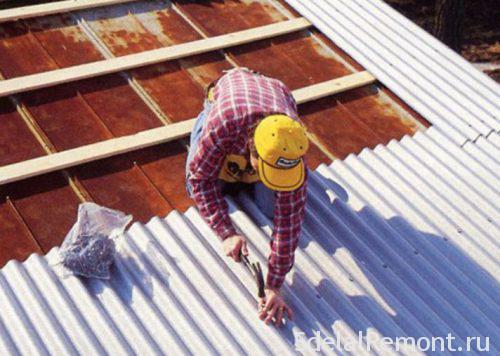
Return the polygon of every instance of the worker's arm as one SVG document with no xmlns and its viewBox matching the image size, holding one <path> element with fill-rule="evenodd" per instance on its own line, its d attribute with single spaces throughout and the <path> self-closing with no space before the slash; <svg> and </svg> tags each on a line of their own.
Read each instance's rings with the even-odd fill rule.
<svg viewBox="0 0 500 356">
<path fill-rule="evenodd" d="M 202 135 L 198 144 L 198 149 L 189 166 L 190 174 L 189 180 L 193 190 L 193 196 L 200 213 L 207 222 L 222 240 L 237 234 L 236 230 L 229 217 L 227 204 L 223 197 L 218 177 L 225 157 L 231 148 L 238 134 L 237 129 L 234 125 L 223 125 L 223 120 L 218 118 L 212 119 L 209 117 L 207 124 L 203 131 Z"/>
<path fill-rule="evenodd" d="M 268 273 L 266 282 L 265 297 L 260 299 L 260 304 L 259 317 L 268 324 L 273 320 L 277 326 L 281 326 L 286 314 L 291 320 L 293 317 L 293 312 L 291 307 L 285 302 L 280 289 L 285 279 L 286 275 L 292 267 L 294 262 L 294 254 L 298 244 L 305 209 L 307 185 L 307 174 L 306 179 L 302 187 L 295 191 L 291 192 L 277 192 L 274 214 L 274 229 L 271 244 L 271 251 L 268 262 Z"/>
<path fill-rule="evenodd" d="M 266 280 L 267 287 L 274 289 L 279 289 L 284 282 L 286 275 L 292 267 L 294 262 L 294 254 L 297 247 L 301 230 L 301 226 L 303 221 L 307 194 L 307 168 L 306 171 L 306 178 L 302 186 L 297 190 L 290 192 L 277 192 L 274 213 L 274 228 L 270 245 L 271 251 L 268 261 L 268 274 Z"/>
</svg>

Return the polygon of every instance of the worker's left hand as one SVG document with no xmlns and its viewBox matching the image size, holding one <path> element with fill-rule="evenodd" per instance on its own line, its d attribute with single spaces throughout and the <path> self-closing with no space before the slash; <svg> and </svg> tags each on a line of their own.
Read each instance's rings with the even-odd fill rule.
<svg viewBox="0 0 500 356">
<path fill-rule="evenodd" d="M 279 289 L 265 288 L 265 294 L 266 294 L 265 298 L 261 298 L 259 303 L 260 307 L 259 314 L 259 318 L 268 324 L 272 321 L 273 317 L 275 320 L 274 322 L 276 326 L 281 326 L 283 323 L 286 314 L 291 321 L 293 318 L 293 312 L 291 308 L 287 305 Z"/>
</svg>

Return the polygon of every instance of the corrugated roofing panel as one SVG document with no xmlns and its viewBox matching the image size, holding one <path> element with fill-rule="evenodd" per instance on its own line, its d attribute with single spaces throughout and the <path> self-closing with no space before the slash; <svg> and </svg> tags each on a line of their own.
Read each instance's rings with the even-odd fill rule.
<svg viewBox="0 0 500 356">
<path fill-rule="evenodd" d="M 287 2 L 307 18 L 325 34 L 417 111 L 438 127 L 449 137 L 461 144 L 468 139 L 476 139 L 478 135 L 500 130 L 500 92 L 496 83 L 473 67 L 451 50 L 420 28 L 379 0 L 327 0 L 315 1 L 289 0 Z"/>
<path fill-rule="evenodd" d="M 498 138 L 496 134 L 462 148 L 447 141 L 438 130 L 432 128 L 427 132 L 353 155 L 330 166 L 323 165 L 311 175 L 307 212 L 294 268 L 287 277 L 284 293 L 296 312 L 296 320 L 281 330 L 266 326 L 257 318 L 254 284 L 246 269 L 222 256 L 220 242 L 193 207 L 184 214 L 173 211 L 165 219 L 155 218 L 145 225 L 136 223 L 121 239 L 111 281 L 84 280 L 73 277 L 61 278 L 49 263 L 56 257 L 57 247 L 46 258 L 34 254 L 23 264 L 11 260 L 0 272 L 0 353 L 51 354 L 94 353 L 145 354 L 179 353 L 292 354 L 300 331 L 311 337 L 316 330 L 340 340 L 342 346 L 362 332 L 372 340 L 410 336 L 414 338 L 453 335 L 465 351 L 468 336 L 490 337 L 490 353 L 498 353 L 500 346 L 499 225 L 500 217 L 499 200 Z M 271 224 L 248 195 L 243 194 L 234 199 L 228 198 L 233 223 L 249 238 L 251 256 L 266 265 Z M 367 353 L 365 340 L 352 354 L 393 354 L 395 349 L 379 346 Z M 475 155 L 477 150 L 490 159 L 487 164 Z M 343 350 L 328 350 L 335 354 Z M 408 348 L 401 353 L 413 353 Z"/>
</svg>

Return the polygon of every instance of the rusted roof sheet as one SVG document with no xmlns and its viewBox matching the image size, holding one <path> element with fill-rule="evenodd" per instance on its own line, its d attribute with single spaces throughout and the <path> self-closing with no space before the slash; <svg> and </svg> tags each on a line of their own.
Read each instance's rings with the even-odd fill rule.
<svg viewBox="0 0 500 356">
<path fill-rule="evenodd" d="M 4 149 L 0 150 L 0 163 L 6 164 L 191 118 L 201 110 L 204 88 L 225 70 L 236 66 L 247 66 L 282 80 L 293 89 L 331 79 L 363 69 L 332 43 L 315 31 L 306 31 L 257 43 L 150 66 L 26 93 L 0 100 L 1 125 L 6 126 L 1 137 Z M 28 19 L 0 24 L 0 73 L 5 79 L 172 45 L 279 21 L 296 16 L 276 1 L 215 1 L 211 2 L 173 1 L 137 1 L 137 2 L 77 12 Z M 177 142 L 93 163 L 58 173 L 0 187 L 1 219 L 11 221 L 12 227 L 0 230 L 0 244 L 12 238 L 10 231 L 23 231 L 24 238 L 19 238 L 20 249 L 0 248 L 0 266 L 12 258 L 25 259 L 28 251 L 47 251 L 59 244 L 71 225 L 78 202 L 88 200 L 133 214 L 138 221 L 146 222 L 154 215 L 165 215 L 174 208 L 183 211 L 192 204 L 184 192 L 183 162 L 186 156 L 186 142 Z M 304 105 L 299 109 L 314 139 L 308 158 L 311 168 L 349 154 L 424 129 L 428 123 L 394 98 L 386 89 L 375 85 Z M 217 17 L 230 19 L 213 26 Z"/>
<path fill-rule="evenodd" d="M 420 354 L 419 350 L 376 345 L 383 338 L 454 337 L 451 348 L 467 350 L 467 337 L 481 337 L 481 348 L 488 344 L 490 354 L 498 354 L 500 347 L 499 225 L 500 217 L 499 161 L 494 162 L 500 151 L 496 134 L 462 148 L 443 137 L 437 129 L 426 132 L 352 155 L 329 166 L 322 165 L 311 176 L 306 216 L 293 270 L 288 274 L 283 293 L 296 312 L 296 319 L 280 329 L 265 325 L 257 317 L 254 282 L 244 267 L 223 256 L 220 243 L 194 207 L 184 213 L 172 212 L 165 218 L 155 218 L 145 225 L 136 222 L 121 239 L 110 281 L 87 280 L 74 277 L 61 278 L 57 269 L 49 264 L 56 259 L 57 247 L 44 257 L 34 253 L 25 263 L 13 261 L 0 270 L 0 352 L 4 354 L 196 354 L 243 354 L 270 355 L 295 354 L 297 346 L 306 354 L 316 354 L 300 341 L 319 331 L 322 338 L 333 337 L 341 346 L 319 346 L 323 354 L 346 354 L 344 347 L 361 333 L 368 338 L 358 345 L 354 343 L 349 353 L 357 355 Z M 232 221 L 249 239 L 251 256 L 265 266 L 271 224 L 247 194 L 229 201 Z M 436 340 L 437 354 L 448 354 L 452 349 L 441 350 L 441 342 Z M 476 341 L 472 341 L 472 354 L 478 354 Z"/>
</svg>

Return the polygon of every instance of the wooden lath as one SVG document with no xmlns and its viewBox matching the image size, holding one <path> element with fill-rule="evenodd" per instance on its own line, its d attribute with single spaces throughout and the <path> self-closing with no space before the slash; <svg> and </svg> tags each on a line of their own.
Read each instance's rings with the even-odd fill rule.
<svg viewBox="0 0 500 356">
<path fill-rule="evenodd" d="M 370 84 L 375 82 L 376 78 L 367 71 L 363 71 L 313 85 L 293 91 L 294 98 L 298 104 L 300 104 L 323 98 L 332 95 Z"/>
<path fill-rule="evenodd" d="M 66 1 L 52 2 L 35 5 L 24 6 L 11 9 L 0 10 L 0 23 L 2 22 L 35 17 L 80 10 L 91 8 L 107 6 L 135 1 L 138 0 L 68 0 Z"/>
<path fill-rule="evenodd" d="M 299 18 L 241 31 L 158 49 L 138 53 L 89 63 L 71 67 L 24 76 L 0 81 L 0 97 L 61 84 L 145 66 L 195 55 L 227 48 L 307 29 L 311 25 L 305 18 Z"/>
<path fill-rule="evenodd" d="M 190 120 L 140 132 L 136 134 L 112 139 L 84 146 L 13 164 L 0 167 L 0 185 L 9 183 L 63 169 L 148 147 L 175 140 L 189 135 L 194 125 L 195 119 Z M 364 71 L 293 91 L 294 97 L 299 104 L 304 103 L 324 97 L 374 83 L 377 79 L 367 72 Z"/>
</svg>

